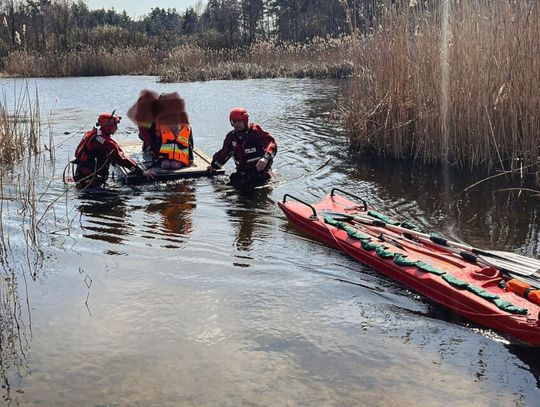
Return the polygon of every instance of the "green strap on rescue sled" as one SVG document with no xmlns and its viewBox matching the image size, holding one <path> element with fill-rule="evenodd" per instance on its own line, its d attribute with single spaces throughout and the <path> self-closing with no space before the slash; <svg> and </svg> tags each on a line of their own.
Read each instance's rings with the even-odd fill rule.
<svg viewBox="0 0 540 407">
<path fill-rule="evenodd" d="M 468 283 L 468 282 L 461 280 L 446 272 L 438 269 L 425 262 L 408 260 L 406 255 L 388 250 L 387 246 L 373 242 L 371 236 L 362 233 L 344 222 L 338 221 L 327 215 L 324 219 L 325 223 L 345 231 L 349 237 L 360 241 L 362 248 L 367 251 L 375 251 L 378 256 L 384 259 L 393 259 L 394 263 L 402 267 L 415 267 L 422 271 L 439 276 L 450 285 L 458 289 L 466 290 L 496 305 L 500 309 L 511 314 L 528 315 L 528 310 L 524 308 L 518 307 L 502 299 L 496 294 L 490 293 L 481 288 Z"/>
</svg>

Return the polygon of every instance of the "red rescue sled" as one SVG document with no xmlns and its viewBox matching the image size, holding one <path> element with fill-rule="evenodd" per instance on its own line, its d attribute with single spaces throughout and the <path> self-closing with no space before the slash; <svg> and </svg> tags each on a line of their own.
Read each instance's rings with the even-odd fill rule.
<svg viewBox="0 0 540 407">
<path fill-rule="evenodd" d="M 350 215 L 366 218 L 381 214 L 372 210 L 363 199 L 335 188 L 320 202 L 312 205 L 287 194 L 278 204 L 290 221 L 299 228 L 334 248 L 339 249 L 363 263 L 457 313 L 484 326 L 516 338 L 530 345 L 540 346 L 540 306 L 524 297 L 506 289 L 506 283 L 511 277 L 500 268 L 473 263 L 435 243 L 427 242 L 405 233 L 399 233 L 383 226 L 370 225 L 355 221 Z M 346 221 L 339 221 L 338 213 L 344 214 Z M 347 195 L 356 201 L 352 201 L 340 195 Z M 537 281 L 533 275 L 527 281 Z"/>
</svg>

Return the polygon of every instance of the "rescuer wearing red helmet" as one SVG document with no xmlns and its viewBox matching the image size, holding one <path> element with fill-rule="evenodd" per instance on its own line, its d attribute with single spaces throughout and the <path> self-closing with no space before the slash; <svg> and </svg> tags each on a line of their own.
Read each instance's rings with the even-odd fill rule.
<svg viewBox="0 0 540 407">
<path fill-rule="evenodd" d="M 74 178 L 79 188 L 96 188 L 103 187 L 108 178 L 110 164 L 120 165 L 133 171 L 138 174 L 152 178 L 153 174 L 150 170 L 145 171 L 133 160 L 125 155 L 115 140 L 111 137 L 117 130 L 121 117 L 113 112 L 111 113 L 103 113 L 99 116 L 95 127 L 91 130 L 85 133 L 76 150 L 74 163 L 77 166 L 75 171 Z"/>
<path fill-rule="evenodd" d="M 234 129 L 226 135 L 222 148 L 214 154 L 211 164 L 208 168 L 208 172 L 212 172 L 216 169 L 223 167 L 228 160 L 233 156 L 236 166 L 236 172 L 231 174 L 229 184 L 236 186 L 255 186 L 265 184 L 270 178 L 270 170 L 275 156 L 277 152 L 277 145 L 275 140 L 269 133 L 265 131 L 257 124 L 249 123 L 249 115 L 246 109 L 241 107 L 231 110 L 229 117 L 230 122 Z"/>
</svg>

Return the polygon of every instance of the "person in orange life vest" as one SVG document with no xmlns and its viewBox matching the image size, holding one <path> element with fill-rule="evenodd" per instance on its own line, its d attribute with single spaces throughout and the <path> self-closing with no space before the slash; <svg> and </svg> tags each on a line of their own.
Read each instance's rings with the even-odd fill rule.
<svg viewBox="0 0 540 407">
<path fill-rule="evenodd" d="M 254 186 L 261 185 L 267 182 L 271 177 L 270 172 L 273 160 L 277 152 L 277 145 L 275 140 L 270 133 L 266 132 L 257 124 L 249 123 L 249 115 L 245 108 L 236 108 L 231 111 L 229 116 L 230 122 L 234 129 L 226 135 L 222 148 L 214 154 L 211 164 L 207 169 L 210 172 L 223 167 L 228 160 L 233 156 L 236 166 L 236 172 L 230 175 L 229 184 L 236 186 Z"/>
<path fill-rule="evenodd" d="M 99 116 L 95 127 L 91 130 L 85 133 L 76 150 L 74 163 L 76 164 L 76 168 L 74 176 L 78 188 L 94 188 L 103 187 L 108 178 L 110 164 L 120 165 L 141 175 L 145 175 L 149 178 L 153 178 L 153 173 L 149 170 L 145 171 L 133 160 L 126 156 L 117 143 L 111 136 L 116 133 L 121 117 L 113 113 L 104 113 Z"/>
<path fill-rule="evenodd" d="M 189 123 L 189 119 L 185 109 L 185 101 L 176 93 L 160 94 L 156 111 L 156 132 L 161 141 L 161 145 L 159 151 L 159 158 L 161 161 L 161 168 L 168 169 L 175 169 L 192 166 L 193 162 L 193 150 L 194 146 L 192 129 Z"/>
</svg>

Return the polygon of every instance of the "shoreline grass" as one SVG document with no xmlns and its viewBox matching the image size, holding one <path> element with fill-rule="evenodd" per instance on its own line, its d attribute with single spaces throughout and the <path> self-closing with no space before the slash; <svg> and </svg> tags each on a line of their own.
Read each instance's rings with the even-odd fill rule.
<svg viewBox="0 0 540 407">
<path fill-rule="evenodd" d="M 418 6 L 401 8 L 388 6 L 388 11 L 380 17 L 378 30 L 369 35 L 361 35 L 356 46 L 354 62 L 359 72 L 352 90 L 352 97 L 342 110 L 353 148 L 385 157 L 414 159 L 422 162 L 454 165 L 460 168 L 484 168 L 527 173 L 527 177 L 540 185 L 540 90 L 540 6 L 534 2 L 509 2 L 502 0 L 488 2 L 467 0 L 462 2 L 452 2 L 446 28 L 444 11 L 441 7 L 425 10 Z"/>
<path fill-rule="evenodd" d="M 152 47 L 136 48 L 89 48 L 57 53 L 53 52 L 41 53 L 21 50 L 11 52 L 3 63 L 2 75 L 10 77 L 54 77 L 77 76 L 134 75 L 157 75 L 160 82 L 174 82 L 201 81 L 221 79 L 253 79 L 286 77 L 309 78 L 343 78 L 352 76 L 353 64 L 349 56 L 351 36 L 315 38 L 307 43 L 285 43 L 272 39 L 258 42 L 248 47 L 235 49 L 214 49 L 193 44 L 186 44 L 174 48 L 170 51 L 163 51 Z"/>
<path fill-rule="evenodd" d="M 4 95 L 0 104 L 0 160 L 2 173 L 5 168 L 28 155 L 35 155 L 39 153 L 41 149 L 40 141 L 41 137 L 41 122 L 39 104 L 37 90 L 33 97 L 28 83 L 26 80 L 20 88 L 16 91 L 17 95 L 11 105 L 7 101 L 6 95 Z"/>
<path fill-rule="evenodd" d="M 158 70 L 156 62 L 164 57 L 164 53 L 151 47 L 137 48 L 89 48 L 64 52 L 51 52 L 41 53 L 37 52 L 17 51 L 11 52 L 4 62 L 3 75 L 10 77 L 23 77 L 27 78 L 42 77 L 96 76 L 121 75 L 158 75 Z"/>
<path fill-rule="evenodd" d="M 177 47 L 171 51 L 159 70 L 160 82 L 202 81 L 224 79 L 256 79 L 285 77 L 308 78 L 342 78 L 351 77 L 353 70 L 352 60 L 348 59 L 351 36 L 342 36 L 335 38 L 315 38 L 306 43 L 284 43 L 273 39 L 257 42 L 249 47 L 236 49 L 221 49 L 215 50 L 201 47 L 193 44 Z"/>
</svg>

